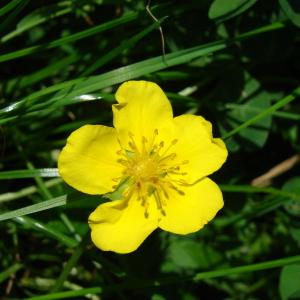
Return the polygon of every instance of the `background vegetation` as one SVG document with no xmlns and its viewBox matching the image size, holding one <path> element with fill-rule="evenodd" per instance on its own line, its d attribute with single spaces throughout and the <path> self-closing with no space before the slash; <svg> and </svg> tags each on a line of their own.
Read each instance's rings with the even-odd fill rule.
<svg viewBox="0 0 300 300">
<path fill-rule="evenodd" d="M 3 0 L 0 4 L 0 68 L 1 72 L 0 95 L 0 138 L 1 152 L 0 175 L 0 210 L 0 299 L 150 299 L 154 300 L 173 299 L 195 300 L 200 299 L 300 299 L 300 221 L 299 132 L 300 108 L 298 95 L 300 91 L 300 4 L 295 0 L 226 0 L 152 1 L 151 10 L 157 22 L 146 9 L 146 2 L 139 0 L 57 0 L 53 1 Z M 112 124 L 111 105 L 114 101 L 114 92 L 121 82 L 135 78 L 141 78 L 157 82 L 168 93 L 176 115 L 188 112 L 202 115 L 214 124 L 214 134 L 224 138 L 231 154 L 226 165 L 211 177 L 220 184 L 224 194 L 225 206 L 214 221 L 196 234 L 180 236 L 158 231 L 151 235 L 138 251 L 127 255 L 120 255 L 99 251 L 90 243 L 87 216 L 103 199 L 82 194 L 71 189 L 57 177 L 56 166 L 58 154 L 70 132 L 85 124 Z M 158 26 L 163 30 L 165 52 Z"/>
</svg>

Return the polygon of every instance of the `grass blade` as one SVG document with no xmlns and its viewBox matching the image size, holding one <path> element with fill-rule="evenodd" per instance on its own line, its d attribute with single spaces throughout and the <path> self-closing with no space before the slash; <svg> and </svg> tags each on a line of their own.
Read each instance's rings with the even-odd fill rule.
<svg viewBox="0 0 300 300">
<path fill-rule="evenodd" d="M 41 232 L 56 239 L 66 246 L 72 248 L 77 246 L 78 242 L 75 240 L 57 230 L 46 225 L 39 221 L 27 216 L 20 216 L 13 219 L 13 221 L 23 225 L 23 228 L 26 228 L 30 230 L 33 229 L 39 232 Z"/>
<path fill-rule="evenodd" d="M 285 97 L 267 109 L 259 113 L 255 116 L 247 121 L 243 123 L 239 126 L 235 128 L 231 131 L 222 136 L 222 139 L 227 139 L 234 135 L 245 128 L 253 124 L 259 120 L 270 114 L 274 113 L 277 110 L 283 107 L 287 104 L 296 99 L 297 99 L 300 94 L 300 87 L 298 87 L 289 95 Z"/>
<path fill-rule="evenodd" d="M 2 221 L 17 217 L 26 215 L 45 210 L 64 205 L 66 205 L 66 201 L 67 197 L 68 196 L 64 195 L 55 198 L 38 203 L 12 211 L 7 212 L 2 214 L 0 214 L 0 221 Z"/>
<path fill-rule="evenodd" d="M 100 33 L 119 26 L 125 24 L 134 20 L 138 17 L 138 13 L 129 13 L 115 20 L 104 23 L 71 35 L 61 38 L 51 42 L 30 47 L 16 51 L 5 54 L 0 55 L 0 62 L 3 62 L 26 56 L 32 54 L 45 50 L 51 49 L 65 44 L 89 37 L 96 34 Z"/>
<path fill-rule="evenodd" d="M 90 288 L 84 288 L 77 291 L 70 291 L 55 293 L 53 293 L 41 296 L 36 296 L 24 299 L 25 300 L 49 300 L 58 299 L 73 298 L 81 296 L 86 296 L 90 294 L 97 294 L 101 293 L 102 289 L 99 287 L 94 287 Z"/>
<path fill-rule="evenodd" d="M 57 168 L 41 168 L 43 169 L 26 170 L 22 170 L 4 171 L 0 172 L 0 180 L 15 179 L 25 178 L 44 177 L 59 177 L 58 170 Z"/>
</svg>

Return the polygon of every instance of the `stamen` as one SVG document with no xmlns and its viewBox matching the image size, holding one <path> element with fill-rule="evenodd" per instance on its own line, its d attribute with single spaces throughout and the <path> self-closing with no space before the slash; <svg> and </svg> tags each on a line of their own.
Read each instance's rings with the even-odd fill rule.
<svg viewBox="0 0 300 300">
<path fill-rule="evenodd" d="M 178 139 L 173 139 L 166 145 L 164 140 L 158 139 L 159 133 L 158 129 L 154 129 L 152 137 L 149 140 L 144 136 L 139 137 L 139 141 L 137 144 L 137 138 L 132 132 L 128 132 L 128 146 L 123 147 L 119 141 L 120 148 L 116 153 L 120 158 L 116 161 L 122 165 L 122 176 L 118 178 L 113 178 L 112 181 L 118 183 L 111 188 L 118 189 L 122 185 L 122 191 L 124 199 L 128 201 L 134 196 L 141 204 L 143 208 L 145 218 L 149 218 L 149 213 L 150 201 L 155 201 L 157 208 L 162 216 L 166 216 L 165 206 L 167 206 L 171 190 L 175 191 L 180 195 L 185 195 L 184 191 L 179 188 L 189 186 L 189 184 L 180 177 L 188 174 L 185 170 L 181 170 L 181 166 L 190 162 L 186 160 L 178 162 L 176 151 L 170 151 L 171 148 L 178 143 Z"/>
<path fill-rule="evenodd" d="M 174 160 L 176 157 L 177 156 L 176 153 L 172 153 L 168 155 L 161 158 L 159 161 L 160 162 L 170 159 L 170 160 Z"/>
<path fill-rule="evenodd" d="M 177 193 L 181 195 L 185 195 L 185 193 L 181 190 L 179 189 L 174 185 L 170 182 L 168 182 L 169 187 L 177 192 Z"/>
<path fill-rule="evenodd" d="M 129 147 L 136 152 L 138 152 L 138 148 L 134 140 L 134 134 L 131 132 L 128 133 L 130 140 L 128 143 Z"/>
</svg>

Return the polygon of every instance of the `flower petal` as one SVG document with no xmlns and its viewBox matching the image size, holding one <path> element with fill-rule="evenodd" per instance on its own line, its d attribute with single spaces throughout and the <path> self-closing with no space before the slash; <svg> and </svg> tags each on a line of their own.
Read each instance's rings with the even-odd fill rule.
<svg viewBox="0 0 300 300">
<path fill-rule="evenodd" d="M 112 180 L 121 176 L 122 170 L 121 165 L 117 163 L 117 152 L 120 147 L 118 143 L 116 131 L 114 128 L 98 125 L 85 125 L 73 132 L 69 137 L 66 144 L 61 153 L 58 160 L 58 165 L 59 173 L 67 183 L 78 190 L 88 194 L 102 194 L 107 193 L 113 190 L 112 186 L 117 183 Z"/>
<path fill-rule="evenodd" d="M 116 99 L 119 104 L 113 105 L 114 122 L 114 126 L 118 131 L 125 130 L 140 138 L 143 136 L 148 138 L 153 136 L 154 130 L 160 128 L 164 122 L 172 120 L 173 115 L 172 108 L 168 99 L 160 87 L 156 84 L 152 82 L 142 81 L 129 81 L 122 84 L 118 89 L 116 93 Z"/>
<path fill-rule="evenodd" d="M 173 149 L 177 156 L 177 161 L 188 161 L 188 163 L 182 166 L 182 171 L 188 172 L 184 178 L 187 182 L 192 183 L 218 170 L 226 160 L 228 152 L 224 143 L 220 138 L 213 138 L 212 133 L 212 125 L 201 116 L 189 115 L 181 115 L 181 116 L 174 118 L 175 132 L 177 136 L 178 142 Z"/>
<path fill-rule="evenodd" d="M 208 178 L 207 177 L 194 185 L 184 189 L 185 195 L 180 195 L 176 192 L 172 192 L 165 207 L 166 216 L 161 219 L 159 225 L 160 228 L 167 231 L 179 234 L 187 234 L 198 231 L 200 229 L 208 222 L 214 218 L 216 214 L 223 206 L 223 201 L 222 194 L 218 186 L 213 181 Z"/>
<path fill-rule="evenodd" d="M 106 251 L 113 251 L 119 253 L 128 253 L 136 250 L 147 237 L 152 232 L 157 228 L 158 222 L 157 210 L 155 207 L 153 202 L 149 204 L 148 210 L 149 215 L 146 219 L 145 214 L 145 209 L 137 199 L 138 198 L 132 198 L 128 201 L 124 200 L 117 200 L 99 205 L 95 211 L 89 216 L 89 223 L 92 231 L 91 236 L 93 243 L 99 248 Z"/>
</svg>

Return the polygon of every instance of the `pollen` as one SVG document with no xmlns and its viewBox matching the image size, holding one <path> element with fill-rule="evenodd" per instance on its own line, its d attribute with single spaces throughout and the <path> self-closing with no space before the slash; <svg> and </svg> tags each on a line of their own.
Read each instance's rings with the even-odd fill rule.
<svg viewBox="0 0 300 300">
<path fill-rule="evenodd" d="M 176 153 L 173 148 L 178 142 L 177 138 L 168 143 L 160 139 L 158 129 L 155 129 L 150 140 L 143 136 L 139 140 L 131 133 L 128 134 L 129 140 L 127 147 L 122 147 L 116 153 L 121 157 L 117 160 L 123 167 L 123 177 L 115 179 L 121 183 L 126 181 L 128 184 L 122 195 L 129 200 L 134 194 L 138 196 L 137 198 L 145 209 L 145 217 L 147 218 L 149 215 L 148 209 L 149 201 L 155 201 L 156 205 L 162 216 L 167 215 L 164 208 L 167 204 L 170 191 L 174 191 L 181 195 L 185 193 L 179 188 L 185 182 L 184 177 L 188 172 L 181 172 L 181 166 L 188 163 L 188 161 L 178 161 Z"/>
</svg>

